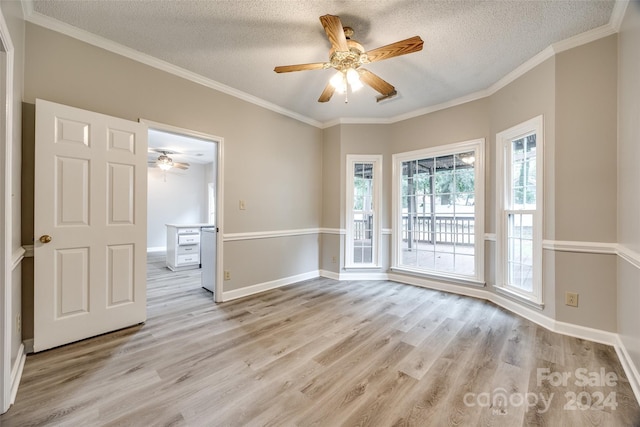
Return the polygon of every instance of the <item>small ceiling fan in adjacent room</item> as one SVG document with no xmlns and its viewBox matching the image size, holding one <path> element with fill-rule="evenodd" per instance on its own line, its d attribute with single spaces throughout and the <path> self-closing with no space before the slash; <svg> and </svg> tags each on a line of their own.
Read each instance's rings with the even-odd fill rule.
<svg viewBox="0 0 640 427">
<path fill-rule="evenodd" d="M 326 15 L 319 17 L 332 46 L 329 52 L 329 61 L 316 63 L 282 66 L 275 67 L 274 71 L 278 73 L 333 68 L 339 72 L 332 77 L 317 102 L 328 102 L 336 91 L 345 94 L 345 102 L 348 102 L 347 94 L 349 90 L 354 91 L 367 84 L 382 95 L 376 98 L 378 102 L 397 95 L 394 86 L 368 70 L 362 67 L 362 65 L 420 51 L 423 46 L 423 41 L 420 37 L 416 36 L 365 52 L 362 45 L 356 41 L 351 39 L 354 33 L 352 28 L 343 26 L 338 16 Z"/>
<path fill-rule="evenodd" d="M 157 167 L 164 171 L 167 171 L 173 168 L 184 170 L 189 170 L 189 163 L 180 162 L 176 162 L 169 156 L 172 155 L 181 154 L 174 151 L 162 149 L 149 148 L 149 153 L 158 153 L 159 155 L 155 161 L 152 157 L 148 162 L 149 167 Z"/>
</svg>

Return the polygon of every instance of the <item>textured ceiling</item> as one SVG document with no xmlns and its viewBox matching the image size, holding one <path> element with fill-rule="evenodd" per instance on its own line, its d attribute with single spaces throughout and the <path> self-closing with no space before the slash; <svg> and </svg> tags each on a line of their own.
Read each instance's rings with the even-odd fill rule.
<svg viewBox="0 0 640 427">
<path fill-rule="evenodd" d="M 389 119 L 453 100 L 487 88 L 552 44 L 609 23 L 614 5 L 613 1 L 567 0 L 557 1 L 412 1 L 322 1 L 314 0 L 276 1 L 236 0 L 190 1 L 164 0 L 66 1 L 36 1 L 32 3 L 34 22 L 45 23 L 52 18 L 167 62 L 289 111 L 323 123 L 339 119 Z M 344 25 L 354 28 L 354 38 L 368 50 L 418 35 L 424 40 L 424 49 L 420 52 L 367 65 L 369 69 L 396 87 L 398 97 L 376 104 L 376 92 L 367 87 L 349 97 L 348 105 L 338 93 L 328 103 L 318 103 L 317 99 L 334 72 L 330 69 L 277 74 L 273 70 L 274 66 L 327 61 L 330 45 L 318 18 L 325 14 L 339 15 Z"/>
<path fill-rule="evenodd" d="M 167 151 L 167 153 L 174 161 L 179 162 L 206 164 L 214 162 L 216 153 L 215 146 L 212 142 L 197 138 L 179 134 L 149 129 L 148 136 L 148 146 L 150 150 L 148 156 L 148 160 L 153 161 L 157 158 L 159 154 L 153 150 Z"/>
</svg>

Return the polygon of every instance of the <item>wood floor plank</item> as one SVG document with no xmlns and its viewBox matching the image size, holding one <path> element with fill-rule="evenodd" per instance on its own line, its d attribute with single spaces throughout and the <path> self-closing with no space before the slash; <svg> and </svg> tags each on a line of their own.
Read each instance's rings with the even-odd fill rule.
<svg viewBox="0 0 640 427">
<path fill-rule="evenodd" d="M 15 404 L 0 419 L 0 426 L 309 426 L 365 425 L 384 426 L 517 426 L 629 426 L 640 425 L 640 408 L 613 347 L 556 334 L 483 300 L 385 281 L 338 281 L 320 278 L 215 305 L 211 293 L 200 287 L 200 270 L 172 272 L 165 268 L 163 254 L 150 254 L 148 269 L 148 321 L 140 325 L 28 356 Z M 616 405 L 582 409 L 570 407 L 567 392 L 595 399 L 599 391 L 615 397 Z M 615 385 L 575 385 L 576 369 L 615 374 Z M 544 396 L 549 399 L 548 407 L 540 400 L 531 406 L 495 403 L 493 399 L 501 392 L 508 398 Z M 538 369 L 573 375 L 567 385 L 540 381 Z"/>
</svg>

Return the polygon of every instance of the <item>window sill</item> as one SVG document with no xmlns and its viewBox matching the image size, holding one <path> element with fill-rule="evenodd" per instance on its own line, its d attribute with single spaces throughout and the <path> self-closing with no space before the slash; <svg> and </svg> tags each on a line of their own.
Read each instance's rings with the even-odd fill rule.
<svg viewBox="0 0 640 427">
<path fill-rule="evenodd" d="M 460 285 L 472 286 L 477 287 L 485 287 L 486 283 L 483 281 L 470 278 L 465 278 L 458 276 L 449 275 L 443 274 L 438 274 L 428 273 L 423 271 L 415 270 L 409 268 L 396 266 L 391 268 L 391 270 L 398 273 L 401 273 L 424 278 L 429 279 L 442 281 Z"/>
<path fill-rule="evenodd" d="M 494 288 L 498 294 L 500 294 L 518 302 L 522 303 L 532 308 L 542 311 L 544 308 L 544 303 L 540 303 L 529 298 L 516 292 L 504 287 L 495 286 Z"/>
<path fill-rule="evenodd" d="M 351 270 L 355 271 L 368 270 L 379 270 L 383 268 L 381 266 L 373 265 L 359 266 L 353 265 L 349 265 L 344 267 L 344 270 Z"/>
</svg>

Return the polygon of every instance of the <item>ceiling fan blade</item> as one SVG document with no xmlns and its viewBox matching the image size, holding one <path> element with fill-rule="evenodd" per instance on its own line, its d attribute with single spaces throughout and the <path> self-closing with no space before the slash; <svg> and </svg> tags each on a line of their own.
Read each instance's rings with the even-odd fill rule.
<svg viewBox="0 0 640 427">
<path fill-rule="evenodd" d="M 173 162 L 173 167 L 179 169 L 185 170 L 189 169 L 189 163 L 179 162 Z"/>
<path fill-rule="evenodd" d="M 349 49 L 344 31 L 343 26 L 338 16 L 328 15 L 320 16 L 320 20 L 324 28 L 330 42 L 332 46 L 335 51 L 348 52 Z"/>
<path fill-rule="evenodd" d="M 330 83 L 328 83 L 318 100 L 318 102 L 326 102 L 330 100 L 335 91 L 335 87 Z"/>
<path fill-rule="evenodd" d="M 414 37 L 377 48 L 367 52 L 367 56 L 370 62 L 380 61 L 394 57 L 416 52 L 422 50 L 424 41 L 418 36 L 414 36 Z"/>
<path fill-rule="evenodd" d="M 326 63 L 311 63 L 307 64 L 300 64 L 296 65 L 278 66 L 273 69 L 277 73 L 282 73 L 300 71 L 311 70 L 322 69 L 326 67 Z"/>
<path fill-rule="evenodd" d="M 373 88 L 375 90 L 383 95 L 383 99 L 394 95 L 397 93 L 394 86 L 384 80 L 375 74 L 365 69 L 361 68 L 358 71 L 361 81 Z"/>
<path fill-rule="evenodd" d="M 174 151 L 167 149 L 157 148 L 149 147 L 148 150 L 149 153 L 153 152 L 167 155 L 180 154 L 175 151 Z"/>
</svg>

